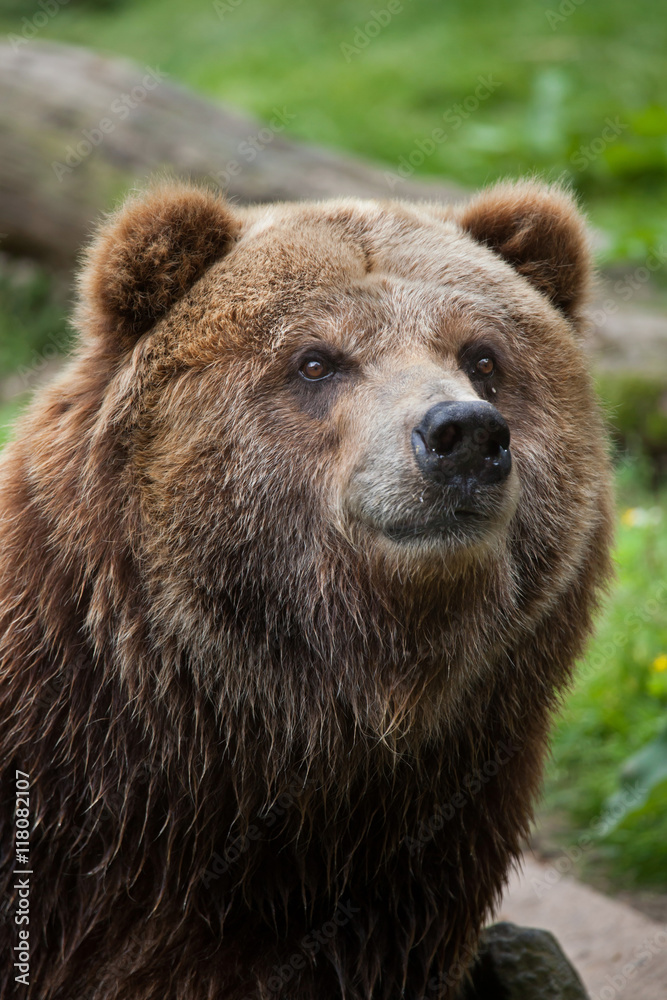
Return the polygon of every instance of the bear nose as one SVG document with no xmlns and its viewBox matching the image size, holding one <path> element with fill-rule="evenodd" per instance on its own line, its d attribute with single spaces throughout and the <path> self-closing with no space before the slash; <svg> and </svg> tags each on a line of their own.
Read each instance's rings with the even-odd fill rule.
<svg viewBox="0 0 667 1000">
<path fill-rule="evenodd" d="M 511 470 L 510 433 L 507 423 L 495 407 L 482 401 L 441 402 L 429 409 L 420 423 L 412 432 L 412 445 L 418 465 L 424 474 L 446 484 L 457 478 L 473 479 L 484 485 L 496 484 L 506 479 Z"/>
</svg>

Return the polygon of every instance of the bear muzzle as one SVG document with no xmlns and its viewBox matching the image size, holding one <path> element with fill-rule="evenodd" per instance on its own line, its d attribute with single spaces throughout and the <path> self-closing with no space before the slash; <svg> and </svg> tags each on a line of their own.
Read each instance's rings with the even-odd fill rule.
<svg viewBox="0 0 667 1000">
<path fill-rule="evenodd" d="M 513 442 L 514 455 L 510 449 L 510 430 L 507 419 L 491 402 L 477 395 L 463 372 L 424 361 L 411 365 L 406 361 L 399 373 L 392 367 L 360 396 L 360 405 L 354 407 L 354 418 L 343 425 L 343 436 L 352 453 L 350 467 L 340 486 L 341 523 L 346 527 L 357 522 L 382 544 L 382 539 L 433 552 L 438 548 L 461 552 L 466 548 L 475 559 L 483 548 L 491 550 L 506 531 L 517 507 L 520 491 L 520 435 Z"/>
</svg>

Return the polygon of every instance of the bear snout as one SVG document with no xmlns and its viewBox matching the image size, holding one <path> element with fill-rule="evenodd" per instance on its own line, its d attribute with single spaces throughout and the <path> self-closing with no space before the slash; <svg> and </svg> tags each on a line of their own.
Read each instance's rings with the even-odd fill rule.
<svg viewBox="0 0 667 1000">
<path fill-rule="evenodd" d="M 412 432 L 412 450 L 421 473 L 430 480 L 449 486 L 465 485 L 468 489 L 472 486 L 496 485 L 507 479 L 511 471 L 510 430 L 503 416 L 490 403 L 481 401 L 445 401 L 432 406 Z"/>
</svg>

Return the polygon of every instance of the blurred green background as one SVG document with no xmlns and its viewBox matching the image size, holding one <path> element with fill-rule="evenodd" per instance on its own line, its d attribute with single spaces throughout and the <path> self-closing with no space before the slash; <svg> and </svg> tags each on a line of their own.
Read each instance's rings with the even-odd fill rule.
<svg viewBox="0 0 667 1000">
<path fill-rule="evenodd" d="M 445 127 L 447 135 L 418 170 L 473 188 L 507 176 L 533 173 L 571 183 L 596 228 L 598 260 L 609 282 L 632 271 L 654 253 L 667 260 L 667 12 L 661 0 L 513 0 L 509 3 L 405 0 L 377 32 L 364 26 L 386 18 L 386 0 L 368 6 L 337 0 L 189 0 L 140 0 L 99 3 L 70 0 L 40 33 L 40 38 L 70 42 L 154 66 L 206 96 L 269 119 L 277 106 L 294 114 L 290 135 L 374 159 L 391 171 L 435 128 Z M 551 850 L 560 850 L 590 833 L 594 843 L 577 864 L 589 878 L 615 886 L 667 886 L 667 490 L 664 483 L 667 425 L 662 380 L 644 382 L 618 374 L 598 378 L 616 444 L 619 520 L 616 554 L 618 581 L 600 619 L 600 627 L 557 724 L 539 823 Z M 0 273 L 0 372 L 9 376 L 67 339 L 67 294 L 53 276 L 38 268 L 6 262 Z M 667 279 L 662 265 L 636 297 L 667 316 Z M 0 4 L 0 32 L 20 32 L 22 18 L 32 13 L 23 2 Z M 493 83 L 492 92 L 470 116 L 455 109 L 476 89 L 480 77 Z M 4 435 L 23 399 L 17 396 L 0 407 Z"/>
<path fill-rule="evenodd" d="M 667 15 L 660 0 L 515 0 L 501 5 L 490 0 L 406 0 L 374 38 L 364 26 L 388 7 L 384 0 L 369 5 L 337 0 L 218 0 L 217 6 L 209 0 L 141 0 L 84 4 L 70 0 L 38 35 L 124 55 L 164 71 L 206 95 L 270 119 L 274 106 L 286 106 L 295 117 L 289 126 L 294 136 L 372 157 L 391 166 L 442 121 L 442 115 L 473 93 L 480 76 L 498 83 L 491 96 L 425 160 L 420 172 L 439 174 L 470 187 L 537 170 L 549 178 L 567 177 L 582 194 L 593 220 L 605 233 L 602 261 L 643 261 L 650 249 L 667 241 L 667 110 L 665 106 Z M 32 12 L 24 0 L 0 3 L 0 31 L 19 31 L 21 17 Z M 597 152 L 608 118 L 614 125 L 602 151 Z"/>
</svg>

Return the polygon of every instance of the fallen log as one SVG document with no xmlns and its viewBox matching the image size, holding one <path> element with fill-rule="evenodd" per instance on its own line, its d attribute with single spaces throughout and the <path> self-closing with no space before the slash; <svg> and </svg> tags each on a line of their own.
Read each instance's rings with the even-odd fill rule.
<svg viewBox="0 0 667 1000">
<path fill-rule="evenodd" d="M 0 230 L 4 235 L 1 248 L 11 253 L 36 258 L 66 271 L 72 268 L 77 252 L 101 211 L 110 209 L 131 187 L 160 172 L 217 185 L 239 202 L 304 199 L 346 195 L 369 197 L 436 198 L 447 201 L 460 195 L 455 186 L 406 180 L 392 190 L 381 167 L 288 138 L 293 115 L 289 108 L 277 106 L 268 122 L 261 122 L 214 104 L 169 80 L 159 67 L 141 67 L 126 60 L 52 42 L 33 42 L 21 45 L 0 44 Z"/>
</svg>

